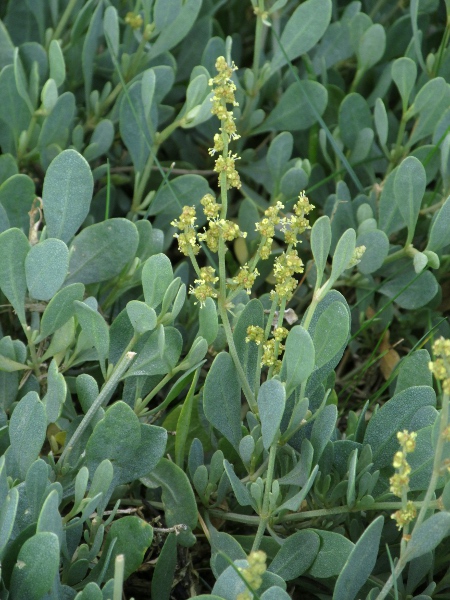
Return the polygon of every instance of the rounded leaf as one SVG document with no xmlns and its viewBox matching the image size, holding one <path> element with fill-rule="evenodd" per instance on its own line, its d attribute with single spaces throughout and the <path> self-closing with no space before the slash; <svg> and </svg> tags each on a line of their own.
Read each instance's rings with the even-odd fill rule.
<svg viewBox="0 0 450 600">
<path fill-rule="evenodd" d="M 52 299 L 63 283 L 67 275 L 69 260 L 69 252 L 65 243 L 59 239 L 51 238 L 32 246 L 26 257 L 25 264 L 25 270 L 28 290 L 32 298 L 46 301 Z"/>
</svg>

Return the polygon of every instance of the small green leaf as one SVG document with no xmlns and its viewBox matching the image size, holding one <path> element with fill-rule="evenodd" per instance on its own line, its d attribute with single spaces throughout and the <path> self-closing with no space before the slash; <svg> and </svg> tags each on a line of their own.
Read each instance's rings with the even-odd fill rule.
<svg viewBox="0 0 450 600">
<path fill-rule="evenodd" d="M 108 6 L 105 11 L 103 19 L 103 28 L 110 52 L 117 58 L 119 54 L 119 49 L 120 37 L 118 16 L 117 9 L 113 6 Z"/>
<path fill-rule="evenodd" d="M 410 156 L 403 160 L 397 171 L 394 182 L 394 187 L 395 201 L 400 212 L 408 228 L 408 237 L 409 243 L 412 242 L 422 200 L 426 186 L 426 175 L 425 170 L 422 164 L 417 158 Z"/>
<path fill-rule="evenodd" d="M 154 329 L 157 323 L 157 316 L 153 308 L 149 307 L 146 303 L 135 300 L 133 300 L 127 303 L 126 309 L 131 323 L 136 333 L 141 334 Z"/>
<path fill-rule="evenodd" d="M 41 600 L 48 592 L 52 587 L 56 574 L 57 576 L 60 558 L 60 549 L 58 538 L 54 533 L 48 532 L 42 532 L 36 534 L 25 542 L 20 550 L 17 560 L 12 573 L 10 588 L 10 594 L 12 599 Z"/>
<path fill-rule="evenodd" d="M 198 335 L 202 337 L 207 341 L 208 345 L 212 344 L 216 338 L 218 333 L 218 318 L 216 306 L 214 300 L 208 297 L 206 300 L 204 305 L 199 308 L 199 330 Z"/>
<path fill-rule="evenodd" d="M 154 309 L 161 303 L 168 287 L 172 283 L 173 277 L 173 272 L 170 260 L 165 254 L 157 254 L 149 258 L 145 263 L 142 272 L 142 283 L 145 301 L 148 306 Z"/>
<path fill-rule="evenodd" d="M 332 8 L 332 4 L 331 0 L 308 0 L 297 7 L 289 19 L 281 35 L 281 44 L 290 61 L 304 54 L 314 47 L 325 32 L 330 22 Z M 286 59 L 280 47 L 277 47 L 271 62 L 271 72 L 277 71 L 287 63 Z"/>
<path fill-rule="evenodd" d="M 382 25 L 378 23 L 370 26 L 364 33 L 360 39 L 357 50 L 358 70 L 362 72 L 366 71 L 376 64 L 382 57 L 385 51 L 386 43 L 386 34 Z"/>
<path fill-rule="evenodd" d="M 16 227 L 24 231 L 28 235 L 30 224 L 29 212 L 36 194 L 34 183 L 31 178 L 23 174 L 16 174 L 6 179 L 0 187 L 0 204 L 4 209 L 11 227 Z"/>
<path fill-rule="evenodd" d="M 116 555 L 123 554 L 125 558 L 124 579 L 126 579 L 139 568 L 143 561 L 145 553 L 152 543 L 153 537 L 153 530 L 152 526 L 142 519 L 134 515 L 123 517 L 113 522 L 106 537 L 103 553 L 107 552 L 109 546 L 114 538 L 117 538 L 105 576 L 106 580 L 114 576 L 114 563 Z"/>
<path fill-rule="evenodd" d="M 428 238 L 427 250 L 436 252 L 449 243 L 449 239 L 450 209 L 450 197 L 448 197 L 440 209 L 432 223 Z"/>
<path fill-rule="evenodd" d="M 93 189 L 93 177 L 89 166 L 85 159 L 75 150 L 70 149 L 62 152 L 53 160 L 48 169 L 44 180 L 43 193 L 42 197 L 48 236 L 60 239 L 66 243 L 71 240 L 84 221 L 89 211 Z"/>
<path fill-rule="evenodd" d="M 174 581 L 174 577 L 177 560 L 177 541 L 175 533 L 170 533 L 166 539 L 157 560 L 153 574 L 151 584 L 151 597 L 160 600 L 170 600 L 170 596 Z"/>
<path fill-rule="evenodd" d="M 5 499 L 3 499 L 0 508 L 0 559 L 1 559 L 6 546 L 12 533 L 17 511 L 19 499 L 19 493 L 17 488 L 12 488 L 9 492 Z"/>
<path fill-rule="evenodd" d="M 171 372 L 177 364 L 182 350 L 183 341 L 181 335 L 178 330 L 172 327 L 163 327 L 161 324 L 151 335 L 141 348 L 137 347 L 138 355 L 136 359 L 127 372 L 125 377 L 140 375 L 162 375 Z M 160 347 L 160 342 L 161 338 L 163 341 L 162 350 Z"/>
<path fill-rule="evenodd" d="M 114 218 L 86 227 L 73 240 L 70 247 L 69 273 L 65 284 L 79 282 L 86 284 L 102 282 L 119 275 L 123 268 L 134 259 L 139 240 L 139 236 L 135 225 L 126 218 Z"/>
<path fill-rule="evenodd" d="M 250 325 L 264 327 L 264 315 L 262 303 L 257 299 L 253 299 L 247 303 L 244 309 L 240 314 L 234 329 L 233 336 L 238 356 L 244 372 L 246 374 L 249 385 L 252 390 L 255 390 L 256 383 L 260 378 L 260 365 L 258 362 L 258 348 L 254 342 L 246 343 L 247 329 Z"/>
<path fill-rule="evenodd" d="M 66 396 L 67 385 L 64 376 L 59 372 L 58 367 L 54 359 L 53 359 L 50 364 L 47 377 L 47 392 L 42 401 L 46 412 L 48 424 L 55 423 L 60 416 Z"/>
<path fill-rule="evenodd" d="M 31 247 L 26 257 L 25 264 L 25 270 L 28 290 L 32 298 L 39 300 L 51 300 L 63 283 L 67 275 L 69 259 L 69 252 L 65 243 L 59 239 L 49 238 Z"/>
<path fill-rule="evenodd" d="M 22 231 L 16 228 L 12 228 L 0 234 L 0 254 L 2 258 L 0 262 L 0 288 L 13 307 L 17 314 L 21 323 L 25 325 L 25 297 L 27 289 L 25 270 L 25 260 L 30 248 L 30 245 L 27 238 Z"/>
<path fill-rule="evenodd" d="M 100 464 L 107 459 L 114 464 L 114 486 L 130 482 L 144 476 L 154 468 L 164 453 L 168 433 L 160 427 L 140 423 L 138 418 L 132 409 L 122 401 L 117 401 L 105 411 L 105 416 L 95 427 L 86 446 L 86 464 L 90 473 L 94 472 Z"/>
<path fill-rule="evenodd" d="M 314 369 L 315 361 L 315 348 L 309 332 L 299 325 L 293 327 L 290 331 L 286 340 L 285 351 L 282 362 L 281 379 L 286 382 L 286 396 L 289 397 L 293 390 L 307 379 Z"/>
<path fill-rule="evenodd" d="M 267 381 L 262 384 L 259 391 L 257 400 L 261 424 L 263 446 L 268 450 L 280 434 L 279 428 L 284 412 L 286 400 L 286 394 L 284 386 L 278 381 L 273 379 Z"/>
<path fill-rule="evenodd" d="M 165 511 L 165 520 L 168 527 L 182 524 L 187 526 L 191 530 L 195 529 L 197 522 L 197 506 L 192 488 L 186 474 L 176 465 L 167 459 L 163 457 L 148 476 L 141 478 L 142 483 L 150 488 L 158 487 L 162 487 L 162 500 Z M 178 543 L 184 546 L 190 546 L 196 540 L 190 531 L 183 531 L 177 537 Z"/>
<path fill-rule="evenodd" d="M 307 129 L 317 121 L 317 113 L 322 115 L 327 105 L 328 97 L 327 89 L 319 83 L 314 81 L 305 80 L 291 84 L 288 89 L 284 92 L 279 101 L 267 118 L 260 126 L 255 129 L 252 133 L 257 134 L 268 131 L 284 129 L 291 131 L 297 131 Z"/>
<path fill-rule="evenodd" d="M 327 261 L 331 245 L 331 230 L 330 219 L 326 216 L 322 216 L 315 222 L 311 230 L 311 248 L 316 265 L 318 281 L 318 285 L 320 285 L 321 280 Z"/>
<path fill-rule="evenodd" d="M 325 406 L 314 422 L 311 434 L 311 443 L 314 449 L 314 460 L 318 462 L 328 442 L 335 431 L 337 419 L 337 407 L 332 404 Z"/>
<path fill-rule="evenodd" d="M 304 531 L 299 531 L 291 535 L 286 539 L 270 565 L 269 571 L 274 572 L 286 581 L 290 581 L 300 576 L 309 568 L 316 557 L 319 550 L 320 542 L 320 537 L 313 531 L 308 530 Z"/>
<path fill-rule="evenodd" d="M 105 362 L 109 352 L 109 329 L 103 317 L 95 310 L 94 310 L 84 303 L 79 301 L 74 301 L 75 312 L 79 322 L 85 334 L 97 351 L 104 375 L 106 373 L 105 366 Z"/>
<path fill-rule="evenodd" d="M 187 0 L 177 14 L 176 18 L 170 21 L 170 24 L 165 26 L 152 46 L 148 54 L 148 59 L 154 59 L 165 51 L 169 50 L 179 43 L 189 32 L 193 26 L 196 20 L 202 4 L 202 0 Z M 165 20 L 168 18 L 166 14 Z"/>
<path fill-rule="evenodd" d="M 221 432 L 232 445 L 237 449 L 242 436 L 241 431 L 241 419 L 240 415 L 241 405 L 241 389 L 235 366 L 231 357 L 227 352 L 220 352 L 216 357 L 207 375 L 203 392 L 203 399 L 205 416 L 212 425 Z"/>
<path fill-rule="evenodd" d="M 142 81 L 136 81 L 127 88 L 127 93 L 123 95 L 120 107 L 120 114 L 119 125 L 120 131 L 123 141 L 128 149 L 135 168 L 138 173 L 142 173 L 149 156 L 153 143 L 153 137 L 149 126 L 149 122 L 143 96 L 143 86 Z M 151 101 L 146 93 L 146 103 L 151 106 Z"/>
<path fill-rule="evenodd" d="M 75 283 L 65 287 L 54 296 L 46 307 L 41 320 L 40 329 L 40 335 L 36 342 L 41 341 L 63 326 L 75 313 L 75 307 L 74 302 L 83 300 L 84 293 L 84 285 L 80 283 Z"/>
<path fill-rule="evenodd" d="M 320 550 L 314 562 L 308 572 L 312 577 L 322 579 L 338 576 L 342 570 L 351 552 L 354 547 L 353 543 L 341 534 L 330 531 L 313 529 L 318 534 L 321 539 Z"/>
<path fill-rule="evenodd" d="M 416 386 L 405 389 L 386 402 L 370 419 L 364 437 L 364 443 L 371 445 L 375 468 L 379 469 L 391 465 L 393 455 L 398 450 L 397 432 L 406 429 L 410 430 L 410 425 L 415 415 L 422 407 L 436 405 L 436 397 L 432 388 L 427 386 Z"/>
<path fill-rule="evenodd" d="M 9 432 L 11 444 L 7 452 L 7 465 L 11 459 L 15 467 L 12 473 L 24 481 L 27 472 L 30 466 L 38 457 L 45 439 L 47 426 L 47 421 L 45 409 L 36 392 L 30 391 L 20 401 L 16 407 L 11 417 L 9 428 Z"/>
<path fill-rule="evenodd" d="M 254 506 L 254 503 L 250 494 L 247 488 L 240 480 L 234 472 L 234 468 L 225 458 L 224 463 L 224 467 L 229 479 L 235 495 L 236 499 L 241 506 Z"/>
<path fill-rule="evenodd" d="M 356 246 L 364 245 L 366 249 L 357 266 L 358 270 L 364 274 L 369 274 L 374 272 L 381 268 L 385 259 L 388 255 L 389 249 L 389 240 L 387 236 L 383 231 L 377 229 L 372 231 L 368 231 L 358 235 L 356 242 Z"/>
<path fill-rule="evenodd" d="M 392 64 L 391 72 L 392 78 L 398 89 L 403 103 L 403 107 L 407 107 L 409 98 L 417 77 L 417 67 L 415 62 L 409 57 L 402 57 L 395 60 Z"/>
<path fill-rule="evenodd" d="M 446 512 L 440 512 L 431 516 L 418 527 L 414 529 L 410 540 L 408 543 L 405 554 L 409 560 L 417 558 L 428 552 L 433 551 L 450 532 L 450 514 Z"/>
<path fill-rule="evenodd" d="M 315 327 L 313 338 L 315 350 L 315 364 L 318 369 L 331 360 L 340 350 L 348 338 L 350 326 L 348 312 L 343 303 L 339 302 L 332 302 L 320 316 Z"/>
<path fill-rule="evenodd" d="M 388 132 L 389 127 L 387 114 L 385 106 L 383 100 L 378 97 L 375 103 L 374 114 L 374 118 L 375 126 L 381 145 L 385 146 L 387 142 Z"/>
<path fill-rule="evenodd" d="M 380 516 L 375 519 L 363 533 L 350 553 L 344 566 L 337 579 L 333 595 L 333 600 L 354 600 L 362 586 L 365 584 L 375 565 L 377 558 L 378 552 L 384 521 L 384 517 Z"/>
<path fill-rule="evenodd" d="M 50 43 L 48 52 L 49 56 L 50 78 L 54 80 L 58 88 L 64 83 L 66 76 L 66 69 L 65 65 L 64 56 L 60 44 L 57 40 L 52 40 Z"/>
<path fill-rule="evenodd" d="M 347 229 L 340 238 L 338 242 L 333 256 L 332 269 L 330 278 L 330 282 L 334 283 L 349 266 L 351 260 L 355 249 L 356 239 L 356 232 L 352 229 Z"/>
</svg>

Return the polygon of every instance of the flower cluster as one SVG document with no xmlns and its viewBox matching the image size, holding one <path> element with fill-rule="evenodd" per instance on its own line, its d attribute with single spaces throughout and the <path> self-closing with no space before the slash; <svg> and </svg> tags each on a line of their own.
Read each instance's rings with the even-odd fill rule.
<svg viewBox="0 0 450 600">
<path fill-rule="evenodd" d="M 305 192 L 301 192 L 296 203 L 293 208 L 293 214 L 281 220 L 282 230 L 284 233 L 286 243 L 294 246 L 299 243 L 298 236 L 302 234 L 306 229 L 310 229 L 309 220 L 308 222 L 307 215 L 316 207 L 310 203 L 309 200 L 305 194 Z"/>
<path fill-rule="evenodd" d="M 446 394 L 450 394 L 450 340 L 449 340 L 442 337 L 434 342 L 433 347 L 434 354 L 437 358 L 434 361 L 429 363 L 429 368 L 437 379 L 443 382 L 442 385 L 443 390 Z"/>
<path fill-rule="evenodd" d="M 232 154 L 230 150 L 227 157 L 219 156 L 215 163 L 214 169 L 219 175 L 223 172 L 226 176 L 226 190 L 234 187 L 238 189 L 242 186 L 241 185 L 240 177 L 235 167 L 235 161 L 239 158 L 236 154 Z M 219 187 L 221 187 L 221 182 L 219 176 Z"/>
<path fill-rule="evenodd" d="M 128 12 L 126 16 L 125 17 L 125 23 L 127 24 L 134 30 L 140 29 L 142 27 L 143 21 L 142 17 L 140 14 L 136 14 L 132 12 Z"/>
<path fill-rule="evenodd" d="M 225 133 L 232 139 L 237 139 L 240 137 L 236 132 L 236 127 L 232 111 L 228 110 L 226 105 L 230 104 L 234 106 L 238 106 L 235 96 L 236 87 L 232 79 L 232 73 L 238 69 L 235 64 L 228 65 L 224 57 L 220 56 L 216 61 L 215 66 L 218 72 L 216 76 L 208 81 L 213 90 L 211 113 L 217 116 L 221 123 L 220 133 Z M 223 146 L 221 149 L 214 147 L 215 152 L 222 152 Z M 215 136 L 214 141 L 218 141 Z"/>
<path fill-rule="evenodd" d="M 393 465 L 397 472 L 390 478 L 390 491 L 397 496 L 402 498 L 404 493 L 407 493 L 409 484 L 409 477 L 411 470 L 406 455 L 414 451 L 415 449 L 417 433 L 405 430 L 397 433 L 397 438 L 402 449 L 394 454 Z M 415 518 L 416 514 L 416 510 L 414 504 L 408 500 L 405 507 L 397 511 L 390 517 L 396 521 L 397 528 L 401 529 Z"/>
<path fill-rule="evenodd" d="M 213 252 L 217 252 L 219 247 L 219 240 L 221 236 L 226 241 L 232 241 L 240 237 L 246 237 L 246 232 L 242 232 L 239 228 L 238 224 L 232 221 L 223 219 L 209 219 L 209 225 L 208 229 L 205 228 L 203 233 L 198 233 L 198 239 L 205 242 L 210 250 Z"/>
<path fill-rule="evenodd" d="M 271 297 L 274 298 L 276 294 L 279 299 L 284 299 L 289 300 L 292 296 L 298 284 L 297 280 L 292 276 L 296 273 L 302 273 L 304 270 L 303 262 L 295 249 L 291 249 L 277 257 L 274 264 L 274 275 L 276 280 L 275 289 L 271 291 Z"/>
<path fill-rule="evenodd" d="M 366 246 L 362 245 L 356 247 L 353 253 L 353 255 L 351 259 L 349 264 L 349 268 L 356 266 L 361 260 L 361 259 L 365 252 L 366 248 Z"/>
<path fill-rule="evenodd" d="M 214 147 L 209 149 L 209 153 L 212 157 L 215 153 L 224 153 L 216 160 L 214 169 L 219 175 L 219 188 L 222 184 L 220 175 L 224 173 L 226 182 L 226 190 L 234 187 L 238 189 L 242 186 L 239 175 L 235 167 L 235 162 L 239 157 L 227 150 L 229 141 L 238 139 L 240 137 L 237 133 L 236 129 L 236 125 L 232 110 L 228 110 L 227 105 L 237 106 L 238 104 L 235 98 L 236 87 L 231 78 L 233 73 L 237 68 L 234 63 L 228 65 L 224 57 L 222 56 L 217 59 L 215 66 L 218 72 L 216 76 L 209 81 L 209 85 L 213 87 L 212 106 L 211 111 L 221 122 L 220 133 L 214 135 Z"/>
<path fill-rule="evenodd" d="M 406 503 L 406 507 L 395 512 L 391 517 L 396 521 L 396 525 L 400 531 L 405 525 L 406 525 L 415 519 L 417 512 L 415 505 L 411 500 Z"/>
<path fill-rule="evenodd" d="M 204 305 L 207 298 L 217 298 L 218 294 L 214 286 L 220 278 L 215 276 L 215 270 L 211 267 L 204 267 L 200 269 L 200 278 L 195 280 L 196 287 L 190 286 L 190 293 L 194 295 L 202 306 Z"/>
<path fill-rule="evenodd" d="M 273 368 L 274 373 L 278 373 L 281 368 L 281 360 L 278 358 L 284 349 L 284 345 L 281 342 L 288 336 L 288 330 L 284 327 L 276 327 L 273 333 L 273 338 L 269 339 L 265 341 L 264 330 L 258 326 L 249 326 L 247 329 L 247 336 L 245 339 L 246 343 L 253 342 L 258 346 L 262 344 L 263 353 L 261 359 L 261 367 L 267 366 Z"/>
<path fill-rule="evenodd" d="M 266 570 L 266 554 L 262 550 L 251 552 L 247 559 L 248 561 L 248 568 L 238 568 L 247 583 L 252 590 L 258 590 L 262 584 L 262 576 Z M 252 600 L 253 595 L 248 589 L 242 593 L 238 594 L 236 600 Z"/>
<path fill-rule="evenodd" d="M 230 286 L 233 290 L 241 286 L 242 286 L 249 295 L 253 286 L 257 276 L 259 275 L 259 271 L 256 269 L 250 272 L 248 264 L 244 264 L 239 270 L 237 274 L 232 280 Z"/>
<path fill-rule="evenodd" d="M 175 233 L 173 237 L 177 238 L 179 250 L 181 253 L 187 256 L 192 252 L 195 256 L 199 253 L 200 247 L 197 242 L 197 235 L 195 229 L 195 225 L 196 217 L 195 208 L 190 206 L 184 206 L 181 214 L 178 220 L 171 221 L 171 225 L 181 230 L 183 233 Z"/>
<path fill-rule="evenodd" d="M 260 222 L 256 224 L 256 232 L 258 230 L 263 239 L 259 251 L 262 259 L 266 259 L 269 257 L 271 250 L 276 226 L 280 223 L 281 218 L 278 212 L 285 207 L 281 202 L 277 202 L 276 204 L 268 208 L 264 213 L 265 217 Z"/>
<path fill-rule="evenodd" d="M 409 480 L 409 475 L 411 471 L 411 468 L 407 461 L 406 454 L 414 451 L 415 447 L 415 442 L 417 435 L 415 432 L 408 433 L 405 429 L 403 432 L 397 432 L 397 438 L 402 449 L 394 454 L 393 465 L 397 472 L 390 478 L 390 491 L 398 497 L 402 497 L 402 492 L 408 490 Z"/>
</svg>

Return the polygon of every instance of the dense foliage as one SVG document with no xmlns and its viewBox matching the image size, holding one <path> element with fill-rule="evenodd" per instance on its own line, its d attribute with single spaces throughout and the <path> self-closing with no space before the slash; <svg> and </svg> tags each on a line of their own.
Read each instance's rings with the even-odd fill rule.
<svg viewBox="0 0 450 600">
<path fill-rule="evenodd" d="M 304 0 L 8 0 L 0 8 L 0 600 L 121 600 L 123 592 L 137 599 L 271 600 L 440 599 L 450 595 L 450 518 L 450 328 L 446 318 L 450 307 L 450 0 Z"/>
</svg>

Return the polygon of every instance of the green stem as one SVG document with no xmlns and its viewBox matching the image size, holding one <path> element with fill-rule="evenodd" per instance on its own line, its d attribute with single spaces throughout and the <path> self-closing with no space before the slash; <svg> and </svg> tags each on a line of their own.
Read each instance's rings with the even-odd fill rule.
<svg viewBox="0 0 450 600">
<path fill-rule="evenodd" d="M 427 511 L 429 507 L 428 506 L 435 491 L 439 479 L 442 456 L 445 440 L 444 430 L 445 430 L 448 424 L 449 416 L 449 395 L 444 392 L 443 395 L 438 437 L 435 450 L 432 474 L 423 503 L 415 524 L 413 531 L 420 526 L 424 519 Z"/>
<path fill-rule="evenodd" d="M 221 302 L 218 303 L 219 312 L 224 328 L 230 353 L 236 368 L 245 397 L 253 413 L 258 415 L 258 409 L 254 394 L 250 388 L 247 378 L 244 372 L 235 346 L 232 332 L 227 313 Z"/>
<path fill-rule="evenodd" d="M 269 505 L 273 479 L 276 455 L 277 447 L 277 442 L 274 442 L 270 448 L 269 455 L 269 461 L 267 471 L 262 509 L 260 517 L 260 520 L 252 548 L 252 552 L 258 550 L 267 525 L 270 518 Z"/>
<path fill-rule="evenodd" d="M 70 0 L 59 22 L 57 27 L 53 33 L 52 40 L 57 39 L 61 36 L 61 34 L 69 19 L 72 12 L 76 5 L 78 0 Z"/>
<path fill-rule="evenodd" d="M 139 404 L 138 412 L 136 414 L 139 416 L 141 412 L 141 408 L 145 408 L 148 404 L 156 395 L 170 380 L 173 376 L 173 373 L 167 373 L 164 377 L 153 389 Z M 165 401 L 153 409 L 149 410 L 146 414 L 152 415 L 164 409 L 170 402 Z"/>
<path fill-rule="evenodd" d="M 89 409 L 74 433 L 65 447 L 58 462 L 58 465 L 64 466 L 64 461 L 70 452 L 75 446 L 80 439 L 82 435 L 89 425 L 99 408 L 108 401 L 116 388 L 120 380 L 132 362 L 135 356 L 136 352 L 127 352 L 117 364 L 110 377 Z"/>
<path fill-rule="evenodd" d="M 258 0 L 258 11 L 255 32 L 255 34 L 253 64 L 252 68 L 255 80 L 255 86 L 257 86 L 257 82 L 259 73 L 259 68 L 261 57 L 262 50 L 263 30 L 264 24 L 262 20 L 262 14 L 264 11 L 264 0 Z"/>
</svg>

